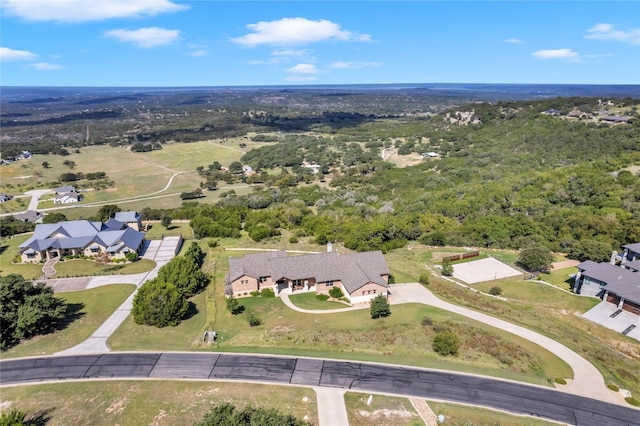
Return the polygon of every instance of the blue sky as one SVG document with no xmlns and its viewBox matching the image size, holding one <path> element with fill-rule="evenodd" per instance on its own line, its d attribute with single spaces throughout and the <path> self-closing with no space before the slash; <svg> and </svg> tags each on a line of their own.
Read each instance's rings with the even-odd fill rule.
<svg viewBox="0 0 640 426">
<path fill-rule="evenodd" d="M 640 84 L 640 1 L 533 1 L 470 2 L 454 1 L 284 1 L 76 0 L 0 0 L 0 84 L 7 86 L 221 86 L 311 84 L 436 83 L 629 84 Z"/>
</svg>

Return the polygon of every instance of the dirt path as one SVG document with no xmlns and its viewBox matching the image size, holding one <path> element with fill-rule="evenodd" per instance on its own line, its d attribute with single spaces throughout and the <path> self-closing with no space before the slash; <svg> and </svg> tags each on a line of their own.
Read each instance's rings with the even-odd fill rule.
<svg viewBox="0 0 640 426">
<path fill-rule="evenodd" d="M 552 270 L 563 269 L 563 268 L 574 267 L 581 263 L 577 260 L 566 260 L 564 261 L 563 261 L 552 263 Z"/>
</svg>

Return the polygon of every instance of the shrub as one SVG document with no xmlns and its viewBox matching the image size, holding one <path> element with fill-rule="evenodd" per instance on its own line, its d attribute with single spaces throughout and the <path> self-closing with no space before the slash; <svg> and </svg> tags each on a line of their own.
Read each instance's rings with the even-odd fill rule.
<svg viewBox="0 0 640 426">
<path fill-rule="evenodd" d="M 187 313 L 189 303 L 181 291 L 174 285 L 155 278 L 147 282 L 141 286 L 133 300 L 133 307 L 132 312 L 135 323 L 140 324 L 155 326 L 160 328 L 168 326 L 177 326 Z"/>
<path fill-rule="evenodd" d="M 219 243 L 218 240 L 214 239 L 213 240 L 209 240 L 208 243 L 207 243 L 210 248 L 214 248 L 218 246 Z"/>
<path fill-rule="evenodd" d="M 554 382 L 561 385 L 566 385 L 567 383 L 565 379 L 563 378 L 556 378 L 555 377 Z"/>
<path fill-rule="evenodd" d="M 495 286 L 489 290 L 489 294 L 496 296 L 498 296 L 502 294 L 502 290 L 501 287 Z"/>
<path fill-rule="evenodd" d="M 275 293 L 273 289 L 269 288 L 265 288 L 261 290 L 261 296 L 264 297 L 272 298 L 275 297 Z"/>
<path fill-rule="evenodd" d="M 391 313 L 390 306 L 385 296 L 380 294 L 374 298 L 371 302 L 370 310 L 371 318 L 376 319 L 382 317 L 388 317 Z"/>
<path fill-rule="evenodd" d="M 446 276 L 452 276 L 454 271 L 453 267 L 449 261 L 444 261 L 442 264 L 442 274 Z"/>
<path fill-rule="evenodd" d="M 264 323 L 262 320 L 258 315 L 251 311 L 247 311 L 247 321 L 251 328 L 252 327 L 258 326 Z"/>
<path fill-rule="evenodd" d="M 232 315 L 235 315 L 241 312 L 241 308 L 239 303 L 237 299 L 232 295 L 226 300 L 226 307 Z"/>
<path fill-rule="evenodd" d="M 294 244 L 299 242 L 298 237 L 294 235 L 292 235 L 289 239 L 289 243 L 290 243 Z"/>
<path fill-rule="evenodd" d="M 420 284 L 424 285 L 428 285 L 430 282 L 430 275 L 428 272 L 424 272 L 422 273 L 421 273 L 418 280 Z"/>
<path fill-rule="evenodd" d="M 445 330 L 437 333 L 433 340 L 432 347 L 435 352 L 443 356 L 451 355 L 456 356 L 459 350 L 460 342 L 458 335 L 449 330 Z"/>
<path fill-rule="evenodd" d="M 136 261 L 139 259 L 139 255 L 135 252 L 129 252 L 125 254 L 125 259 L 132 262 Z"/>
<path fill-rule="evenodd" d="M 9 412 L 4 412 L 0 413 L 0 426 L 20 426 L 24 425 L 31 424 L 31 422 L 27 423 L 26 420 L 26 413 L 13 409 Z"/>
<path fill-rule="evenodd" d="M 259 297 L 261 293 L 259 293 L 261 292 L 257 290 L 256 291 L 252 291 L 251 290 L 250 295 L 254 297 Z"/>
<path fill-rule="evenodd" d="M 389 274 L 388 279 L 388 284 L 395 284 L 395 277 L 391 274 Z"/>
<path fill-rule="evenodd" d="M 433 325 L 433 319 L 428 316 L 424 316 L 421 321 L 421 325 L 424 326 L 429 326 Z"/>
<path fill-rule="evenodd" d="M 608 384 L 607 387 L 611 390 L 615 392 L 618 392 L 619 390 L 619 386 L 618 386 L 614 384 Z"/>
<path fill-rule="evenodd" d="M 344 296 L 343 292 L 342 291 L 339 287 L 332 287 L 329 291 L 329 295 L 333 298 L 338 299 Z"/>
<path fill-rule="evenodd" d="M 205 415 L 201 421 L 194 423 L 194 426 L 242 425 L 277 425 L 300 426 L 310 426 L 310 424 L 304 421 L 287 414 L 283 414 L 275 409 L 246 407 L 242 409 L 238 409 L 233 405 L 229 403 L 224 403 L 214 407 Z"/>
<path fill-rule="evenodd" d="M 625 401 L 631 405 L 636 406 L 636 407 L 640 406 L 640 402 L 638 399 L 631 397 L 627 397 L 626 399 L 625 397 Z"/>
<path fill-rule="evenodd" d="M 321 301 L 327 301 L 329 298 L 329 296 L 325 294 L 316 294 L 316 298 Z"/>
</svg>

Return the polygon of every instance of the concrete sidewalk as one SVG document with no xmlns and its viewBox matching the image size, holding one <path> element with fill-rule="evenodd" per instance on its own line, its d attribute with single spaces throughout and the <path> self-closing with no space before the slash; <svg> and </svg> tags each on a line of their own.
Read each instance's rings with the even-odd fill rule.
<svg viewBox="0 0 640 426">
<path fill-rule="evenodd" d="M 345 389 L 324 387 L 314 387 L 317 396 L 318 414 L 319 424 L 322 426 L 347 426 L 349 425 L 347 413 L 344 399 Z"/>
</svg>

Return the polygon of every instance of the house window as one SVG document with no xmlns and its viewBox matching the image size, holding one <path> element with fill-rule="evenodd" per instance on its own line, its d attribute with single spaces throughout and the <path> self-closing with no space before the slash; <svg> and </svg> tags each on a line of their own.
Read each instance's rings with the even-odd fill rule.
<svg viewBox="0 0 640 426">
<path fill-rule="evenodd" d="M 264 283 L 266 282 L 268 277 L 264 276 L 260 276 L 262 277 L 259 277 L 259 281 L 260 283 Z"/>
<path fill-rule="evenodd" d="M 302 284 L 302 280 L 300 279 L 294 279 L 296 280 L 292 280 L 292 285 L 295 286 L 301 286 Z"/>
<path fill-rule="evenodd" d="M 334 284 L 334 282 L 332 281 L 327 281 L 326 284 L 327 287 L 332 287 Z"/>
<path fill-rule="evenodd" d="M 27 256 L 27 258 L 32 259 L 36 257 L 36 253 L 28 253 Z"/>
<path fill-rule="evenodd" d="M 91 248 L 90 251 L 92 253 L 97 253 L 101 250 L 99 248 L 95 247 L 96 248 Z"/>
</svg>

